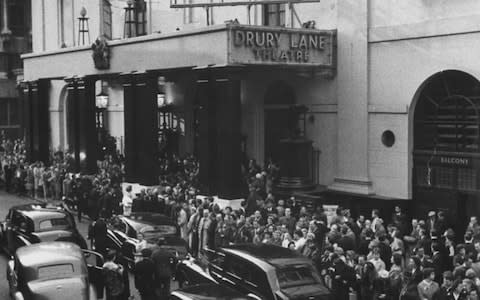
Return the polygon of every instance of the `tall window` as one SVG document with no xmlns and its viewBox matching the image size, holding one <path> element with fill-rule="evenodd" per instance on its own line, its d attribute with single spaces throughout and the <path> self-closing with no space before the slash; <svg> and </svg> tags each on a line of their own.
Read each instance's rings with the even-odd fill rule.
<svg viewBox="0 0 480 300">
<path fill-rule="evenodd" d="M 125 20 L 124 37 L 128 38 L 137 36 L 146 35 L 146 4 L 144 0 L 136 0 L 133 2 L 129 2 L 125 9 Z"/>
<path fill-rule="evenodd" d="M 284 27 L 285 25 L 285 9 L 286 5 L 284 4 L 267 4 L 263 6 L 264 18 L 264 25 L 269 26 L 279 26 Z"/>
<path fill-rule="evenodd" d="M 102 0 L 102 28 L 101 28 L 103 36 L 107 39 L 112 39 L 112 13 L 111 4 L 109 0 Z"/>
<path fill-rule="evenodd" d="M 136 28 L 137 36 L 145 35 L 146 33 L 146 4 L 144 0 L 136 0 L 135 3 L 135 14 Z"/>
</svg>

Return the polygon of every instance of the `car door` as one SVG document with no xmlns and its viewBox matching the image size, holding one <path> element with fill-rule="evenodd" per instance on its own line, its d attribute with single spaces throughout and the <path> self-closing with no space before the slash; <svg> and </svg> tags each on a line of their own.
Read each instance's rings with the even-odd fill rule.
<svg viewBox="0 0 480 300">
<path fill-rule="evenodd" d="M 226 283 L 242 293 L 246 295 L 252 294 L 261 299 L 270 300 L 274 299 L 273 293 L 268 282 L 268 280 L 266 272 L 250 261 L 234 255 L 228 255 L 225 261 L 223 282 Z"/>
<path fill-rule="evenodd" d="M 104 282 L 102 271 L 104 262 L 104 259 L 102 255 L 96 252 L 89 250 L 81 250 L 83 251 L 88 270 L 89 283 L 94 285 L 97 293 L 97 298 L 103 298 Z"/>
<path fill-rule="evenodd" d="M 7 270 L 7 280 L 9 284 L 9 287 L 10 295 L 14 295 L 15 293 L 18 289 L 18 277 L 17 275 L 15 265 L 16 267 L 15 261 L 16 260 L 12 259 L 8 261 Z"/>
<path fill-rule="evenodd" d="M 10 220 L 10 224 L 7 228 L 7 248 L 9 253 L 12 254 L 20 247 L 30 244 L 29 232 L 33 229 L 28 225 L 31 223 L 27 218 L 17 211 L 14 211 Z"/>
</svg>

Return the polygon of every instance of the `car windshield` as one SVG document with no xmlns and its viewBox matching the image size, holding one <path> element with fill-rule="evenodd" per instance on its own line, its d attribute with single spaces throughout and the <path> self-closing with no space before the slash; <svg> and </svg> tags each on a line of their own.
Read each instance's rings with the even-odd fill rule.
<svg viewBox="0 0 480 300">
<path fill-rule="evenodd" d="M 288 266 L 276 269 L 276 271 L 280 288 L 282 289 L 296 286 L 316 284 L 321 283 L 320 278 L 316 271 L 311 266 L 305 265 L 295 265 L 293 266 Z"/>
<path fill-rule="evenodd" d="M 39 222 L 39 226 L 38 231 L 62 230 L 65 230 L 70 229 L 74 227 L 73 224 L 70 219 L 66 216 L 62 218 L 58 218 L 46 219 Z"/>
<path fill-rule="evenodd" d="M 144 236 L 144 238 L 148 241 L 155 241 L 159 239 L 157 238 L 163 237 L 167 235 L 172 235 L 176 234 L 176 227 L 171 225 L 158 225 L 154 226 L 147 226 L 143 227 L 140 231 Z"/>
</svg>

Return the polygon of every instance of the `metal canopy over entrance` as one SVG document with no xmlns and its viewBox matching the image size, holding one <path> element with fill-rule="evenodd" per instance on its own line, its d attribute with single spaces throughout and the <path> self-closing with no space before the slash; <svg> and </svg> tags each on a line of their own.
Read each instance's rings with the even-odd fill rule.
<svg viewBox="0 0 480 300">
<path fill-rule="evenodd" d="M 290 4 L 297 3 L 305 3 L 320 2 L 320 0 L 253 0 L 249 1 L 235 0 L 182 0 L 170 0 L 170 8 L 182 8 L 205 7 L 230 6 L 248 6 L 252 5 L 273 4 L 282 4 L 286 3 Z"/>
</svg>

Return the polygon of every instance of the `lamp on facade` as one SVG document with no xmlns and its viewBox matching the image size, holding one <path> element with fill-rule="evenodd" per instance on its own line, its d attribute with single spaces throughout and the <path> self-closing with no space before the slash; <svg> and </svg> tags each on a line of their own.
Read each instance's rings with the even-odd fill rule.
<svg viewBox="0 0 480 300">
<path fill-rule="evenodd" d="M 109 97 L 107 93 L 105 91 L 106 84 L 103 80 L 101 83 L 101 89 L 100 93 L 96 95 L 96 107 L 100 109 L 105 109 L 108 105 Z"/>
<path fill-rule="evenodd" d="M 105 90 L 106 90 L 106 82 L 101 80 L 100 85 L 100 92 L 96 95 L 95 99 L 96 113 L 96 128 L 99 129 L 104 129 L 105 127 L 105 112 L 108 105 L 109 99 L 109 97 Z"/>
</svg>

